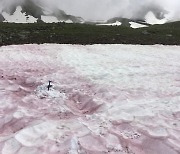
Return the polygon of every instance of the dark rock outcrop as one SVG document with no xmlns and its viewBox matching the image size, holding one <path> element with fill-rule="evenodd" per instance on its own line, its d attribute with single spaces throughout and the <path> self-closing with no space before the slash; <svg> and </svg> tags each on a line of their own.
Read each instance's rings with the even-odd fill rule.
<svg viewBox="0 0 180 154">
<path fill-rule="evenodd" d="M 3 16 L 2 15 L 1 13 L 0 16 L 0 22 L 3 22 L 5 20 Z"/>
</svg>

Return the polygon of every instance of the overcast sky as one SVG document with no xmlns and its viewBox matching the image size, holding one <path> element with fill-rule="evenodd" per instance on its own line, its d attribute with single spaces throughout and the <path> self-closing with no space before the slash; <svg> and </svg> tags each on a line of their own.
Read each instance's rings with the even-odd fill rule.
<svg viewBox="0 0 180 154">
<path fill-rule="evenodd" d="M 53 1 L 56 6 L 58 4 L 60 8 L 66 11 L 67 13 L 75 15 L 80 16 L 86 19 L 96 20 L 99 19 L 99 20 L 108 19 L 112 17 L 119 16 L 127 17 L 131 17 L 135 15 L 138 16 L 140 11 L 149 7 L 161 7 L 170 12 L 169 18 L 179 18 L 180 16 L 180 0 L 48 0 L 46 1 L 52 4 Z M 46 0 L 41 0 L 44 1 Z"/>
<path fill-rule="evenodd" d="M 180 18 L 180 0 L 33 0 L 36 1 L 41 2 L 48 8 L 52 8 L 57 6 L 61 9 L 65 11 L 66 13 L 78 16 L 80 16 L 87 20 L 101 20 L 108 19 L 112 17 L 120 16 L 125 17 L 131 17 L 135 15 L 138 16 L 140 11 L 149 7 L 161 7 L 170 12 L 169 17 L 169 18 L 178 19 Z M 1 3 L 0 6 L 3 7 L 6 5 L 11 5 L 15 2 L 18 1 L 24 1 L 22 0 L 0 0 Z"/>
</svg>

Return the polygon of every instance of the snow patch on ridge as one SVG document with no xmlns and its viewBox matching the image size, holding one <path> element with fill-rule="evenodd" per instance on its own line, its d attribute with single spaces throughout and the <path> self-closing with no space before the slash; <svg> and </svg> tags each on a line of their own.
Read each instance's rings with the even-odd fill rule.
<svg viewBox="0 0 180 154">
<path fill-rule="evenodd" d="M 56 17 L 52 16 L 41 16 L 41 20 L 45 22 L 46 23 L 58 23 L 59 21 Z"/>
<path fill-rule="evenodd" d="M 112 26 L 118 26 L 122 25 L 122 23 L 118 21 L 114 22 L 116 23 L 106 23 L 102 24 L 104 23 L 100 24 L 96 24 L 98 25 L 101 26 L 99 25 Z"/>
<path fill-rule="evenodd" d="M 130 23 L 130 27 L 135 29 L 138 28 L 147 27 L 149 26 L 141 24 L 134 22 L 128 22 Z"/>
<path fill-rule="evenodd" d="M 28 15 L 25 15 L 27 14 L 21 12 L 22 10 L 21 6 L 19 6 L 15 9 L 17 10 L 12 14 L 14 15 L 9 15 L 8 13 L 4 12 L 2 12 L 2 14 L 5 19 L 4 23 L 5 22 L 16 23 L 33 23 L 37 22 L 37 19 L 32 16 Z"/>
</svg>

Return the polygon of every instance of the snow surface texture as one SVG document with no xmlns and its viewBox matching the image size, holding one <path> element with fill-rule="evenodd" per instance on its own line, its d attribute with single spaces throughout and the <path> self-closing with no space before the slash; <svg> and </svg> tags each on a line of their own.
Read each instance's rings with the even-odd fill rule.
<svg viewBox="0 0 180 154">
<path fill-rule="evenodd" d="M 32 45 L 10 46 L 0 48 L 0 55 L 1 59 L 0 64 L 0 97 L 0 153 L 4 154 L 104 154 L 176 154 L 180 153 L 180 82 L 180 46 L 166 46 L 156 45 L 152 46 L 126 45 L 94 45 L 90 46 L 45 44 L 43 45 Z M 52 81 L 52 86 L 49 91 L 47 90 L 48 80 Z"/>
</svg>

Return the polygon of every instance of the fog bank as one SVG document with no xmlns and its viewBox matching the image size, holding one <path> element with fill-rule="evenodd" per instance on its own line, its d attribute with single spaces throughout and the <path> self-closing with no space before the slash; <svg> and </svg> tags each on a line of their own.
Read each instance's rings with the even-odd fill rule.
<svg viewBox="0 0 180 154">
<path fill-rule="evenodd" d="M 117 0 L 67 0 L 31 0 L 33 1 L 37 4 L 42 6 L 47 10 L 52 10 L 57 7 L 63 10 L 68 14 L 74 15 L 76 16 L 80 16 L 87 20 L 105 20 L 114 17 L 136 18 L 140 18 L 142 16 L 147 12 L 151 10 L 156 10 L 160 12 L 164 13 L 164 10 L 169 11 L 168 16 L 166 13 L 166 17 L 170 20 L 176 20 L 180 19 L 180 8 L 180 1 L 178 0 L 170 0 L 172 1 L 166 0 Z M 1 11 L 5 8 L 10 10 L 12 6 L 18 3 L 19 4 L 27 1 L 25 0 L 1 0 L 0 3 L 0 11 Z"/>
</svg>

